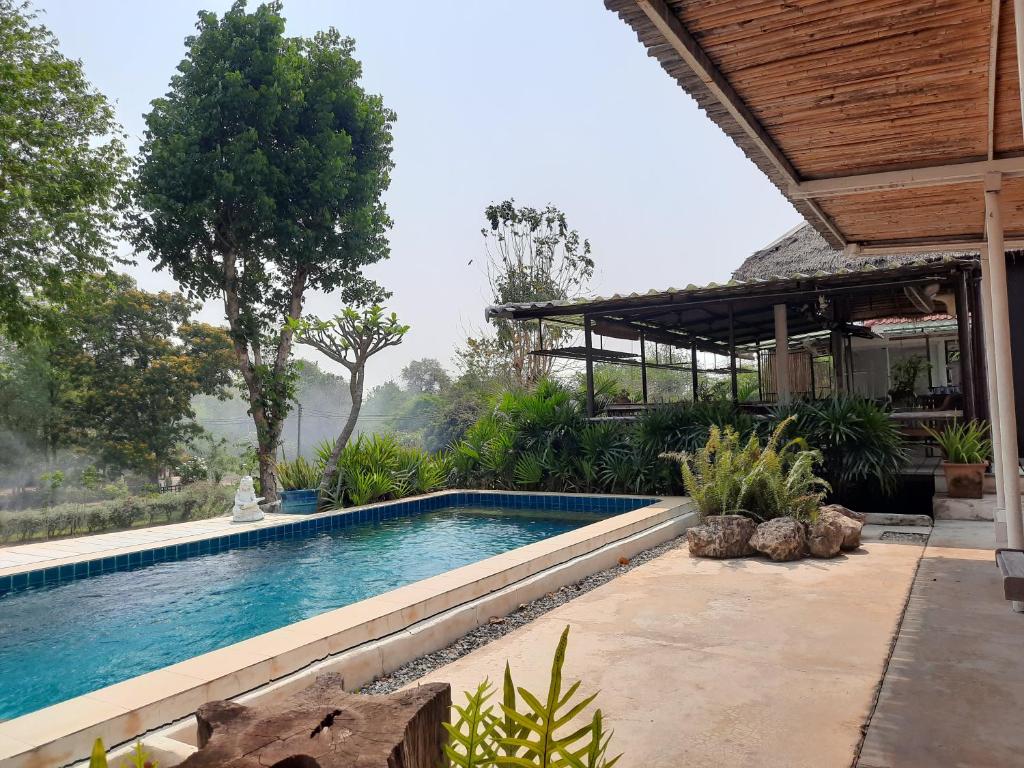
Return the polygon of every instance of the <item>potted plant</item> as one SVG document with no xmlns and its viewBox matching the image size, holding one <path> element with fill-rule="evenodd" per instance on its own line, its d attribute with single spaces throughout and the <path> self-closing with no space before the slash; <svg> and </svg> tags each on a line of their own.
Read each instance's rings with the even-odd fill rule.
<svg viewBox="0 0 1024 768">
<path fill-rule="evenodd" d="M 891 388 L 889 394 L 894 407 L 912 407 L 916 399 L 915 391 L 917 382 L 920 377 L 931 369 L 931 363 L 925 358 L 919 355 L 912 355 L 904 360 L 891 363 L 889 370 Z"/>
<path fill-rule="evenodd" d="M 988 426 L 982 422 L 974 420 L 964 424 L 954 422 L 940 432 L 927 427 L 927 431 L 936 441 L 942 450 L 945 457 L 943 468 L 946 478 L 948 496 L 956 498 L 983 498 L 984 475 L 991 452 L 991 442 L 988 436 Z"/>
<path fill-rule="evenodd" d="M 277 464 L 277 475 L 283 490 L 280 494 L 281 505 L 280 511 L 284 513 L 299 514 L 311 514 L 316 512 L 318 507 L 318 490 L 322 473 L 320 466 L 311 462 L 300 456 L 291 461 L 282 461 Z"/>
</svg>

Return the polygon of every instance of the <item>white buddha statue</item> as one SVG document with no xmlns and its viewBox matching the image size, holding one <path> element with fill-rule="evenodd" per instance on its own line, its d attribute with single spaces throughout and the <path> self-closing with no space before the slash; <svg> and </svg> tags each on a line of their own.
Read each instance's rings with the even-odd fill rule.
<svg viewBox="0 0 1024 768">
<path fill-rule="evenodd" d="M 253 477 L 246 475 L 241 478 L 238 489 L 235 495 L 232 516 L 233 522 L 252 522 L 264 519 L 264 514 L 259 505 L 262 498 L 255 495 Z"/>
</svg>

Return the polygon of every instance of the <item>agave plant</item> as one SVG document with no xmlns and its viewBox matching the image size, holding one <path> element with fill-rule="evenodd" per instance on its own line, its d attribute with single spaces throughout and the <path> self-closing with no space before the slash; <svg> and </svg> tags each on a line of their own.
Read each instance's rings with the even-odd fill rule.
<svg viewBox="0 0 1024 768">
<path fill-rule="evenodd" d="M 522 768 L 612 768 L 621 756 L 607 757 L 612 733 L 605 730 L 600 709 L 596 710 L 587 722 L 566 733 L 596 698 L 596 694 L 576 699 L 581 684 L 578 680 L 563 691 L 563 669 L 569 634 L 567 626 L 562 634 L 555 652 L 546 696 L 537 695 L 513 683 L 510 667 L 506 663 L 502 701 L 496 708 L 490 701 L 494 693 L 490 681 L 484 680 L 473 693 L 465 692 L 466 705 L 452 705 L 459 718 L 453 723 L 443 723 L 450 738 L 444 749 L 449 764 L 458 768 L 495 768 L 499 766 L 518 766 Z"/>
</svg>

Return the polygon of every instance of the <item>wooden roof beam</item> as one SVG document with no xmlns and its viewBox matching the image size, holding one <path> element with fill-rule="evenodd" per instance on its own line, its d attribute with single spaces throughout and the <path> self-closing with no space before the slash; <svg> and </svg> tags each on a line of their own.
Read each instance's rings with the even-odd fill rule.
<svg viewBox="0 0 1024 768">
<path fill-rule="evenodd" d="M 886 190 L 939 186 L 972 182 L 982 182 L 988 173 L 999 173 L 1006 177 L 1024 177 L 1024 156 L 999 159 L 959 163 L 813 180 L 797 183 L 790 188 L 791 197 L 798 199 L 815 199 L 876 192 Z"/>
<path fill-rule="evenodd" d="M 753 114 L 718 68 L 663 0 L 636 0 L 637 5 L 681 59 L 701 81 L 715 99 L 726 109 L 737 124 L 749 137 L 782 177 L 787 185 L 791 186 L 798 183 L 799 175 L 788 159 Z M 846 238 L 827 214 L 810 200 L 808 205 L 819 220 L 839 242 L 845 245 Z"/>
<path fill-rule="evenodd" d="M 992 0 L 991 7 L 989 57 L 988 83 L 987 124 L 987 157 L 990 161 L 994 159 L 996 87 L 998 67 L 998 42 L 1001 0 Z"/>
</svg>

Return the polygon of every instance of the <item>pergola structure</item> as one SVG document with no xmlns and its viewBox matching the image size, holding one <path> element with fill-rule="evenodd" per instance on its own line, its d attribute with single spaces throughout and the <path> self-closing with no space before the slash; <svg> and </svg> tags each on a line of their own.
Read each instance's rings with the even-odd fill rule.
<svg viewBox="0 0 1024 768">
<path fill-rule="evenodd" d="M 633 29 L 645 47 L 781 191 L 828 242 L 850 254 L 966 249 L 982 250 L 984 332 L 998 487 L 997 538 L 1024 549 L 1005 251 L 1024 245 L 1024 137 L 1021 93 L 1024 76 L 1024 0 L 604 0 Z"/>
<path fill-rule="evenodd" d="M 583 331 L 583 346 L 537 349 L 534 354 L 586 362 L 587 415 L 594 418 L 594 363 L 639 366 L 643 404 L 648 403 L 647 372 L 650 368 L 670 368 L 689 378 L 694 400 L 698 399 L 698 390 L 699 352 L 725 356 L 727 364 L 714 372 L 730 375 L 732 398 L 738 400 L 737 374 L 741 360 L 756 359 L 759 387 L 767 381 L 774 385 L 772 401 L 786 399 L 797 360 L 789 349 L 823 348 L 834 366 L 828 381 L 830 391 L 852 390 L 850 361 L 852 336 L 873 337 L 871 329 L 861 323 L 879 318 L 928 316 L 935 311 L 955 313 L 960 344 L 964 414 L 969 418 L 988 415 L 984 367 L 972 362 L 981 353 L 980 326 L 981 302 L 979 264 L 975 257 L 933 259 L 889 268 L 873 268 L 755 280 L 733 280 L 729 283 L 581 300 L 518 303 L 488 307 L 487 318 L 577 327 Z M 594 336 L 639 342 L 639 355 L 608 349 L 594 343 Z M 681 350 L 681 356 L 669 362 L 651 360 L 646 348 L 651 343 Z M 771 371 L 761 372 L 761 351 L 773 350 Z M 814 362 L 810 362 L 811 397 L 814 389 Z"/>
</svg>

